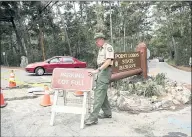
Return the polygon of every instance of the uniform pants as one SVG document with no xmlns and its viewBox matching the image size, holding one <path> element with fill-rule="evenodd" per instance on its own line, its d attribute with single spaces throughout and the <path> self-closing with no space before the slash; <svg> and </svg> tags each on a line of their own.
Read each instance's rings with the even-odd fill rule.
<svg viewBox="0 0 192 137">
<path fill-rule="evenodd" d="M 109 67 L 99 72 L 97 76 L 96 83 L 96 89 L 94 91 L 94 98 L 93 111 L 90 116 L 91 118 L 96 119 L 98 118 L 98 114 L 99 114 L 101 107 L 105 115 L 110 115 L 112 114 L 110 106 L 108 99 L 107 93 L 108 87 L 109 81 L 110 83 L 111 73 L 111 67 Z"/>
</svg>

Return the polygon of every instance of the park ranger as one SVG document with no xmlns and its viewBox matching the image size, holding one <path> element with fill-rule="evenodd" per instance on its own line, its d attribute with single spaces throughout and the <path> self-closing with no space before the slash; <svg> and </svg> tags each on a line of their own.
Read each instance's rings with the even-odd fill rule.
<svg viewBox="0 0 192 137">
<path fill-rule="evenodd" d="M 98 118 L 112 118 L 112 114 L 110 106 L 107 95 L 108 85 L 110 81 L 112 68 L 111 67 L 113 62 L 114 56 L 114 52 L 113 47 L 105 42 L 105 36 L 101 33 L 96 33 L 94 37 L 95 41 L 96 39 L 96 44 L 99 49 L 97 60 L 98 69 L 95 70 L 91 72 L 92 75 L 95 74 L 97 75 L 96 84 L 96 88 L 94 91 L 94 98 L 93 111 L 90 115 L 88 119 L 85 120 L 85 124 L 88 125 L 97 124 L 98 122 Z M 103 111 L 103 113 L 99 115 L 100 109 L 104 110 Z"/>
</svg>

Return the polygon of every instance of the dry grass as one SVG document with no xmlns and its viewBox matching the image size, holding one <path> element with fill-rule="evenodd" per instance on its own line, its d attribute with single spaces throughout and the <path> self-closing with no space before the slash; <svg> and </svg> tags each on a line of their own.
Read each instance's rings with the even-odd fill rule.
<svg viewBox="0 0 192 137">
<path fill-rule="evenodd" d="M 25 68 L 18 67 L 14 67 L 2 66 L 1 64 L 1 68 L 11 69 L 15 69 L 24 70 Z"/>
<path fill-rule="evenodd" d="M 184 71 L 191 72 L 192 71 L 192 67 L 179 66 L 173 65 L 172 66 L 176 68 Z"/>
<path fill-rule="evenodd" d="M 192 71 L 192 67 L 188 66 L 190 67 L 183 66 L 179 66 L 175 65 L 174 61 L 173 60 L 169 60 L 165 62 L 169 63 L 168 64 L 176 68 L 184 71 L 191 72 Z"/>
</svg>

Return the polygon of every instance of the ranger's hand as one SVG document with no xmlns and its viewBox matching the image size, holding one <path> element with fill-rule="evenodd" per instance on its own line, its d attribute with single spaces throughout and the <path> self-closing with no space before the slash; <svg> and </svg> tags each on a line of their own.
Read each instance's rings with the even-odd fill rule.
<svg viewBox="0 0 192 137">
<path fill-rule="evenodd" d="M 89 72 L 90 73 L 90 77 L 91 76 L 99 72 L 99 70 L 97 69 Z"/>
</svg>

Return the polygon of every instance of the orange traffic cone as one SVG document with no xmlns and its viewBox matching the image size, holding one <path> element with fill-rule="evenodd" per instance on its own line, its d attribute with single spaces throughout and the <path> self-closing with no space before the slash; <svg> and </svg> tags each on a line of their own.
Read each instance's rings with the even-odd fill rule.
<svg viewBox="0 0 192 137">
<path fill-rule="evenodd" d="M 1 108 L 5 107 L 7 104 L 4 100 L 4 97 L 2 92 L 0 93 L 1 95 L 1 99 L 0 97 L 1 101 L 0 99 L 1 104 Z"/>
<path fill-rule="evenodd" d="M 76 96 L 83 96 L 83 92 L 81 91 L 75 91 L 74 94 Z"/>
<path fill-rule="evenodd" d="M 16 87 L 15 76 L 14 72 L 15 71 L 11 70 L 9 81 L 9 88 L 12 88 Z"/>
<path fill-rule="evenodd" d="M 40 105 L 46 107 L 47 106 L 51 106 L 52 105 L 49 93 L 49 89 L 48 86 L 45 85 L 44 87 L 45 93 L 43 97 L 43 99 L 40 104 Z"/>
</svg>

